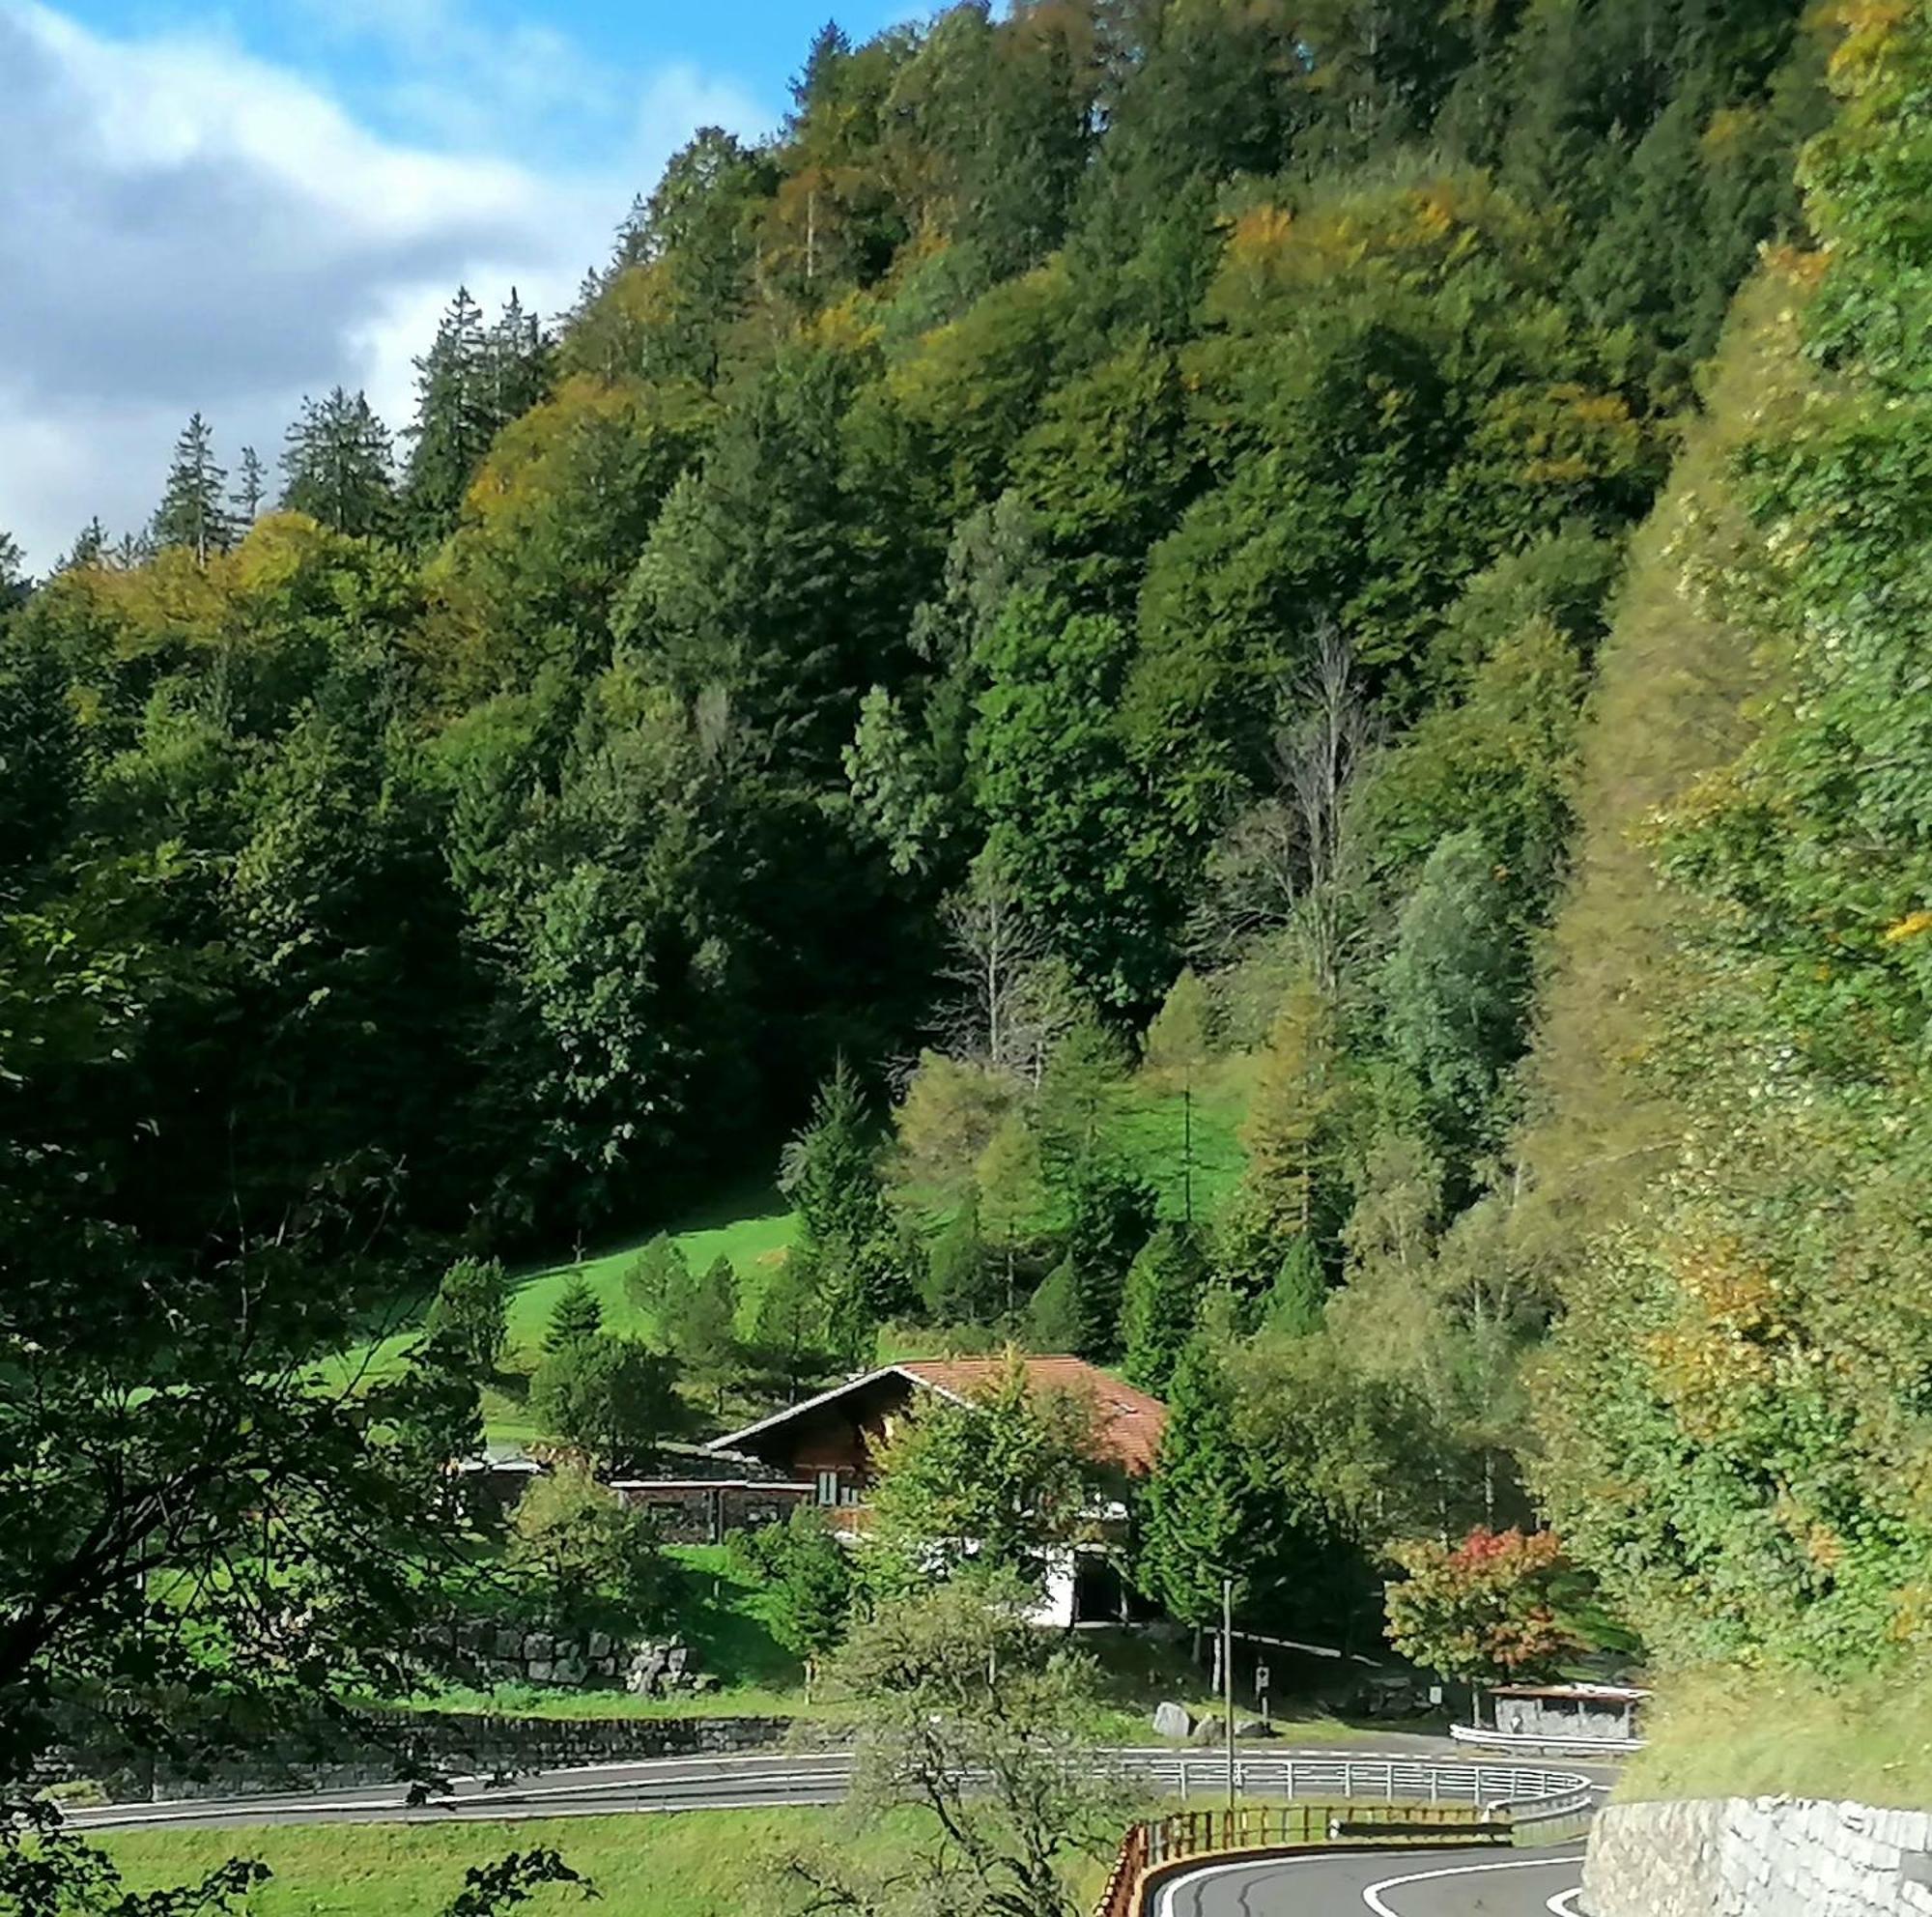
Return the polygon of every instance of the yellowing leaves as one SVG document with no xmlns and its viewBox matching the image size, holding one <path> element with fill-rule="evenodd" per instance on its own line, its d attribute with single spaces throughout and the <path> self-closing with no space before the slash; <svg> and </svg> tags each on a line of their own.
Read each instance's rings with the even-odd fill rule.
<svg viewBox="0 0 1932 1917">
<path fill-rule="evenodd" d="M 1843 37 L 1830 58 L 1833 75 L 1847 80 L 1863 74 L 1883 58 L 1894 35 L 1910 21 L 1914 9 L 1904 0 L 1844 0 L 1829 15 L 1841 29 Z"/>
<path fill-rule="evenodd" d="M 1887 929 L 1882 937 L 1882 943 L 1889 946 L 1903 943 L 1916 938 L 1932 930 L 1932 910 L 1920 909 L 1911 913 Z"/>
</svg>

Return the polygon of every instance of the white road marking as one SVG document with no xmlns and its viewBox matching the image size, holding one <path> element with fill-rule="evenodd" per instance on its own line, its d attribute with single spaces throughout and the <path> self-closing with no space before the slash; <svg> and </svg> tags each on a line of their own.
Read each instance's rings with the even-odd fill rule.
<svg viewBox="0 0 1932 1917">
<path fill-rule="evenodd" d="M 1252 1857 L 1186 1872 L 1165 1882 L 1154 1897 L 1153 1917 L 1176 1917 L 1177 1898 L 1183 1887 L 1201 1884 L 1202 1880 L 1239 1874 L 1293 1868 L 1318 1868 L 1345 1861 L 1352 1852 L 1330 1851 L 1320 1854 L 1267 1858 Z M 1378 1893 L 1414 1882 L 1491 1872 L 1537 1868 L 1549 1869 L 1579 1864 L 1580 1859 L 1575 1856 L 1534 1859 L 1446 1868 L 1386 1879 L 1363 1891 L 1363 1903 L 1379 1917 L 1400 1917 L 1379 1901 Z M 1562 1917 L 1581 1917 L 1567 1905 Z M 1575 1898 L 1577 1889 L 1561 1895 Z"/>
<path fill-rule="evenodd" d="M 1206 1879 L 1243 1872 L 1286 1868 L 1334 1862 L 1336 1857 L 1331 1853 L 1321 1857 L 1250 1858 L 1184 1873 L 1162 1885 L 1155 1899 L 1153 1917 L 1174 1917 L 1177 1895 L 1184 1885 L 1195 1885 Z"/>
<path fill-rule="evenodd" d="M 1576 1865 L 1575 1857 L 1522 1860 L 1436 1869 L 1384 1879 L 1364 1889 L 1362 1899 L 1364 1905 L 1378 1917 L 1402 1917 L 1383 1899 L 1380 1894 L 1408 1885 L 1466 1875 L 1531 1869 L 1549 1869 Z"/>
<path fill-rule="evenodd" d="M 1582 1894 L 1580 1885 L 1570 1890 L 1559 1893 L 1548 1901 L 1546 1908 L 1556 1917 L 1582 1917 L 1576 1901 Z"/>
</svg>

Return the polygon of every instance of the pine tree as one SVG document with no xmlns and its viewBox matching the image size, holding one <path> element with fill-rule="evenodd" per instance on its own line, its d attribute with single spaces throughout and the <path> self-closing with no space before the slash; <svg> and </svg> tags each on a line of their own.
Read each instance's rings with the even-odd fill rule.
<svg viewBox="0 0 1932 1917">
<path fill-rule="evenodd" d="M 574 1272 L 554 1305 L 543 1338 L 544 1352 L 554 1357 L 572 1345 L 597 1336 L 602 1331 L 603 1310 L 601 1302 L 582 1272 Z"/>
<path fill-rule="evenodd" d="M 0 529 L 0 610 L 4 610 L 15 597 L 23 596 L 26 584 L 23 554 L 16 541 L 4 529 Z"/>
<path fill-rule="evenodd" d="M 441 318 L 429 353 L 416 360 L 417 414 L 408 435 L 412 442 L 403 501 L 415 535 L 425 544 L 439 540 L 454 528 L 462 501 L 494 431 L 481 309 L 461 285 Z"/>
<path fill-rule="evenodd" d="M 227 551 L 234 533 L 222 492 L 226 472 L 214 462 L 211 430 L 198 412 L 191 415 L 176 443 L 166 488 L 151 526 L 156 545 L 190 550 L 203 565 L 212 555 Z"/>
<path fill-rule="evenodd" d="M 243 529 L 252 526 L 259 517 L 268 492 L 266 468 L 255 448 L 249 444 L 242 448 L 235 485 L 231 494 L 234 525 Z"/>
<path fill-rule="evenodd" d="M 1123 1312 L 1124 1374 L 1129 1382 L 1158 1396 L 1164 1394 L 1179 1355 L 1193 1333 L 1206 1276 L 1206 1265 L 1191 1233 L 1183 1225 L 1161 1224 L 1136 1258 L 1126 1277 Z"/>
<path fill-rule="evenodd" d="M 394 513 L 391 450 L 387 432 L 360 391 L 352 395 L 338 386 L 321 403 L 305 398 L 298 420 L 289 430 L 282 463 L 286 481 L 281 502 L 285 509 L 304 513 L 334 529 L 355 536 L 380 536 L 391 529 Z"/>
</svg>

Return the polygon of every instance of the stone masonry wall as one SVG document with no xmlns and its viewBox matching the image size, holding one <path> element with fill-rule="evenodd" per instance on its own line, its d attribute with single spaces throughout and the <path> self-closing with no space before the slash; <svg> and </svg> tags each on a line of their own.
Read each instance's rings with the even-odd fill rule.
<svg viewBox="0 0 1932 1917">
<path fill-rule="evenodd" d="M 1579 1908 L 1586 1917 L 1932 1917 L 1932 1885 L 1922 1876 L 1932 1848 L 1932 1814 L 1805 1800 L 1756 1798 L 1614 1803 L 1600 1813 L 1591 1835 Z"/>
<path fill-rule="evenodd" d="M 361 1722 L 360 1734 L 342 1734 L 332 1754 L 263 1748 L 242 1759 L 178 1764 L 146 1754 L 111 1758 L 78 1749 L 53 1754 L 36 1771 L 37 1787 L 90 1779 L 114 1802 L 165 1801 L 309 1789 L 347 1788 L 398 1782 L 406 1773 L 520 1775 L 570 1766 L 771 1749 L 793 1729 L 790 1719 L 750 1716 L 551 1719 L 417 1711 L 372 1711 Z"/>
</svg>

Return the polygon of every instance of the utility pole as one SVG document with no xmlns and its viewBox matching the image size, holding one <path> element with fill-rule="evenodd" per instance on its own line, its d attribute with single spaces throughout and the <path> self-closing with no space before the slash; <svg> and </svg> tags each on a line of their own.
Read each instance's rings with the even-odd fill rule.
<svg viewBox="0 0 1932 1917">
<path fill-rule="evenodd" d="M 1227 1802 L 1231 1819 L 1236 1807 L 1236 1730 L 1234 1674 L 1232 1653 L 1232 1595 L 1234 1579 L 1225 1574 L 1223 1580 L 1222 1655 L 1221 1659 L 1226 1715 L 1225 1721 L 1227 1760 Z"/>
</svg>

